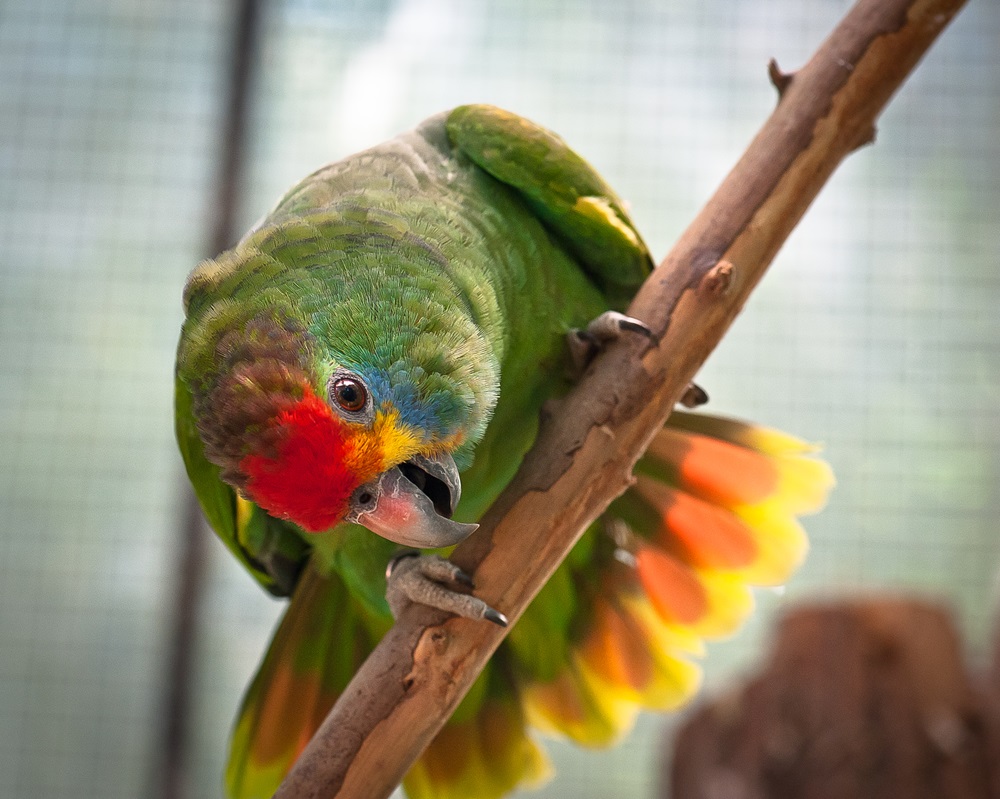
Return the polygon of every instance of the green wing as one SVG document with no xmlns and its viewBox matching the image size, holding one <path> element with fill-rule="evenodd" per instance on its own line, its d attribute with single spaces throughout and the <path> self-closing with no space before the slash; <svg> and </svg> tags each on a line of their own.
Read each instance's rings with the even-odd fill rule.
<svg viewBox="0 0 1000 799">
<path fill-rule="evenodd" d="M 210 525 L 233 554 L 263 587 L 277 597 L 291 594 L 308 555 L 307 545 L 294 526 L 270 516 L 254 504 L 238 496 L 234 490 L 220 479 L 218 467 L 206 460 L 191 408 L 191 394 L 179 378 L 175 382 L 175 418 L 176 436 L 185 466 L 199 503 Z"/>
<path fill-rule="evenodd" d="M 628 298 L 649 273 L 652 263 L 648 250 L 616 194 L 591 166 L 554 133 L 510 112 L 489 105 L 466 105 L 455 109 L 447 116 L 446 127 L 452 143 L 489 174 L 516 189 L 537 216 L 609 295 L 619 299 Z"/>
</svg>

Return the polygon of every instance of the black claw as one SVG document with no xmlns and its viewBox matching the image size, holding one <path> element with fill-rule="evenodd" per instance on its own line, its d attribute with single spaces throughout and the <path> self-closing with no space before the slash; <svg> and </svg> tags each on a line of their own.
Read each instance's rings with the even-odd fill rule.
<svg viewBox="0 0 1000 799">
<path fill-rule="evenodd" d="M 474 583 L 472 578 L 469 574 L 462 570 L 457 570 L 453 576 L 454 581 L 470 588 L 474 588 Z"/>
<path fill-rule="evenodd" d="M 402 560 L 413 557 L 418 557 L 421 553 L 417 550 L 404 550 L 391 558 L 387 563 L 385 575 L 387 579 L 391 576 L 396 567 Z"/>
<path fill-rule="evenodd" d="M 679 401 L 682 406 L 689 408 L 694 408 L 705 404 L 709 401 L 709 397 L 706 391 L 695 383 L 690 383 Z"/>
<path fill-rule="evenodd" d="M 653 331 L 646 325 L 637 319 L 627 318 L 619 321 L 619 327 L 621 330 L 640 334 L 650 339 L 654 338 Z"/>
<path fill-rule="evenodd" d="M 508 625 L 508 621 L 504 614 L 501 613 L 492 608 L 487 608 L 484 612 L 484 618 L 502 627 L 506 628 Z"/>
</svg>

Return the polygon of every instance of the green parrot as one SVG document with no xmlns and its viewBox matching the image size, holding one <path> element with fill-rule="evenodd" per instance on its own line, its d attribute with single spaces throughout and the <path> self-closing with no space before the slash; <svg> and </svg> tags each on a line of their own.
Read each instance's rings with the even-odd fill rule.
<svg viewBox="0 0 1000 799">
<path fill-rule="evenodd" d="M 487 105 L 469 105 L 432 117 L 410 132 L 315 172 L 289 191 L 272 211 L 231 250 L 198 266 L 187 280 L 176 373 L 176 432 L 186 467 L 207 520 L 231 552 L 269 593 L 292 598 L 241 708 L 231 745 L 226 787 L 233 798 L 270 797 L 359 665 L 406 602 L 419 602 L 504 625 L 507 619 L 475 597 L 470 579 L 441 556 L 475 529 L 477 520 L 512 477 L 535 437 L 542 403 L 568 389 L 577 371 L 609 337 L 644 334 L 645 326 L 619 313 L 651 269 L 651 257 L 620 200 L 587 163 L 554 134 L 514 114 Z M 820 508 L 833 481 L 829 469 L 804 442 L 776 431 L 698 413 L 676 412 L 636 468 L 636 482 L 581 539 L 509 634 L 450 720 L 403 780 L 409 797 L 497 797 L 516 787 L 539 783 L 550 771 L 538 734 L 560 735 L 587 746 L 611 744 L 626 733 L 640 709 L 674 709 L 696 691 L 704 640 L 731 633 L 752 608 L 751 585 L 781 585 L 800 562 L 808 545 L 796 516 Z M 399 546 L 435 551 L 412 556 Z"/>
</svg>

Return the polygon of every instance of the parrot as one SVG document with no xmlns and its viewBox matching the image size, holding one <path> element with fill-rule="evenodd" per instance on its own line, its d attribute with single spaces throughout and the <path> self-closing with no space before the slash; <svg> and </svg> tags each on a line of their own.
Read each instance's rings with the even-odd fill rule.
<svg viewBox="0 0 1000 799">
<path fill-rule="evenodd" d="M 654 264 L 622 201 L 585 160 L 551 130 L 490 105 L 465 105 L 432 117 L 407 133 L 318 170 L 293 187 L 232 249 L 199 264 L 187 278 L 175 376 L 175 429 L 182 458 L 204 515 L 225 546 L 267 593 L 291 599 L 237 714 L 224 781 L 232 799 L 270 797 L 366 656 L 408 603 L 423 603 L 488 623 L 508 624 L 504 614 L 475 596 L 473 579 L 447 560 L 448 549 L 471 534 L 535 440 L 543 404 L 565 393 L 609 339 L 649 333 L 645 325 L 623 312 Z M 675 710 L 697 692 L 706 642 L 732 634 L 753 608 L 753 586 L 782 586 L 800 564 L 809 545 L 798 517 L 821 509 L 833 484 L 832 471 L 810 443 L 776 430 L 691 409 L 677 409 L 635 466 L 633 483 L 581 537 L 508 634 L 443 728 L 406 774 L 402 788 L 411 799 L 501 796 L 516 788 L 537 786 L 552 775 L 542 738 L 559 736 L 586 747 L 609 746 L 623 739 L 642 710 Z"/>
</svg>

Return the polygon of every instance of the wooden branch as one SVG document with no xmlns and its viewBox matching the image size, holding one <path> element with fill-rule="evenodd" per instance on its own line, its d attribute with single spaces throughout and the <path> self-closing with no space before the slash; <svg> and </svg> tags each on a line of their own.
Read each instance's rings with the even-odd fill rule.
<svg viewBox="0 0 1000 799">
<path fill-rule="evenodd" d="M 876 115 L 965 0 L 860 0 L 803 69 L 778 81 L 783 91 L 776 110 L 726 180 L 633 300 L 629 313 L 647 322 L 657 335 L 658 345 L 622 341 L 601 356 L 567 397 L 545 409 L 537 441 L 518 474 L 483 519 L 481 529 L 455 551 L 452 559 L 475 576 L 476 594 L 515 621 L 592 520 L 629 485 L 632 467 L 762 276 L 771 259 L 835 167 L 852 150 L 871 139 Z M 500 628 L 413 606 L 403 614 L 354 677 L 278 791 L 275 797 L 387 797 L 449 716 L 504 636 Z"/>
</svg>

